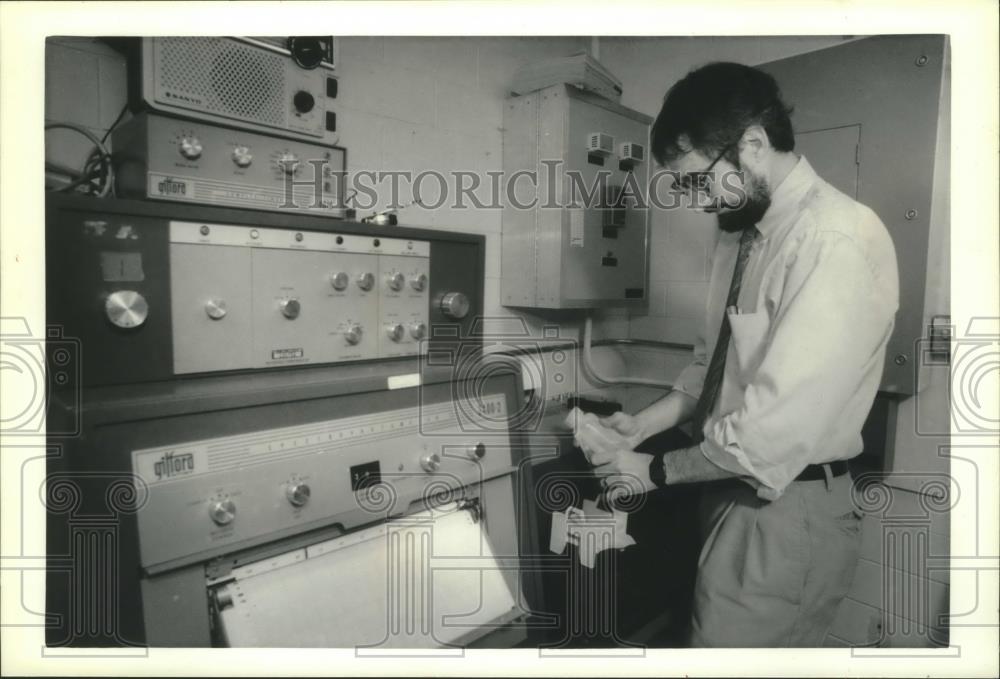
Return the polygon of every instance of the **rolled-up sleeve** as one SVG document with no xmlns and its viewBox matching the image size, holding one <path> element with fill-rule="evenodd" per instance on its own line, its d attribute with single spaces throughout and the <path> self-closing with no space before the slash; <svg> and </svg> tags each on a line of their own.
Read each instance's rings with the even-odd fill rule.
<svg viewBox="0 0 1000 679">
<path fill-rule="evenodd" d="M 683 369 L 675 381 L 673 387 L 675 391 L 680 391 L 697 400 L 702 392 L 707 366 L 706 343 L 703 329 L 695 339 L 693 357 L 693 361 Z"/>
<path fill-rule="evenodd" d="M 713 463 L 740 476 L 750 476 L 757 481 L 760 496 L 774 498 L 808 465 L 824 454 L 824 447 L 851 429 L 843 424 L 864 420 L 879 383 L 886 344 L 898 301 L 894 290 L 880 289 L 862 250 L 853 241 L 838 232 L 815 232 L 808 243 L 803 243 L 787 271 L 780 304 L 774 311 L 765 351 L 757 371 L 746 387 L 742 407 L 708 420 L 700 450 Z"/>
</svg>

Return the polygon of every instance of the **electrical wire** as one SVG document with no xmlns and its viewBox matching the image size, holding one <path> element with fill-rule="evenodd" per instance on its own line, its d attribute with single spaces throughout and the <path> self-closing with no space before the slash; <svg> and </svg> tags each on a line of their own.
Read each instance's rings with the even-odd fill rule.
<svg viewBox="0 0 1000 679">
<path fill-rule="evenodd" d="M 662 380 L 624 376 L 612 377 L 603 376 L 594 368 L 591 357 L 592 318 L 587 316 L 584 323 L 583 352 L 583 358 L 582 365 L 586 372 L 598 382 L 609 385 L 616 384 L 622 384 L 647 386 L 670 390 L 673 388 L 672 384 Z"/>
<path fill-rule="evenodd" d="M 82 126 L 76 124 L 63 122 L 54 122 L 45 124 L 45 130 L 58 129 L 67 129 L 83 135 L 91 141 L 95 147 L 90 153 L 81 173 L 76 175 L 73 181 L 57 190 L 61 192 L 66 192 L 74 190 L 83 185 L 88 185 L 88 193 L 102 197 L 107 197 L 112 190 L 114 177 L 110 152 L 102 140 L 98 139 L 91 131 Z M 74 176 L 65 172 L 66 168 L 46 163 L 51 167 L 68 176 Z M 92 183 L 96 179 L 102 180 L 96 186 Z"/>
<path fill-rule="evenodd" d="M 114 121 L 109 127 L 101 139 L 102 143 L 105 143 L 112 132 L 122 120 L 124 116 L 128 109 L 128 103 L 126 103 L 122 108 L 118 115 Z"/>
</svg>

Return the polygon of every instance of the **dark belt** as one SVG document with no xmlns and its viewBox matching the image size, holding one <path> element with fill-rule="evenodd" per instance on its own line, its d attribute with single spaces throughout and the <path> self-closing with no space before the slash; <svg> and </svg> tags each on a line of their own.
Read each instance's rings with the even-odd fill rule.
<svg viewBox="0 0 1000 679">
<path fill-rule="evenodd" d="M 823 480 L 827 477 L 824 471 L 824 466 L 829 466 L 832 477 L 837 477 L 846 474 L 849 470 L 847 461 L 836 461 L 822 465 L 810 464 L 796 477 L 795 481 L 808 481 Z"/>
</svg>

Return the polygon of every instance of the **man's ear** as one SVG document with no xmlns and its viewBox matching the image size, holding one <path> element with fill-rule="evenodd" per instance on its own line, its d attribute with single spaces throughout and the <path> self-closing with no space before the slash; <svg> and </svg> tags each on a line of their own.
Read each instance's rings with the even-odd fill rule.
<svg viewBox="0 0 1000 679">
<path fill-rule="evenodd" d="M 748 154 L 751 159 L 758 161 L 765 155 L 773 150 L 768 135 L 762 126 L 758 125 L 752 125 L 745 130 L 740 141 L 741 153 Z"/>
</svg>

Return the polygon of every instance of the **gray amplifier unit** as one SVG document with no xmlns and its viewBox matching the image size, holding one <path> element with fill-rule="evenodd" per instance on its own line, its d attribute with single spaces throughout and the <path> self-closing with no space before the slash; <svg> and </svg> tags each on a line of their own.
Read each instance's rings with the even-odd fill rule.
<svg viewBox="0 0 1000 679">
<path fill-rule="evenodd" d="M 141 39 L 140 75 L 132 92 L 133 108 L 144 106 L 160 112 L 219 123 L 251 130 L 333 144 L 337 142 L 335 101 L 339 84 L 333 72 L 333 38 L 290 38 L 282 45 L 282 38 L 188 37 L 152 37 Z"/>
</svg>

